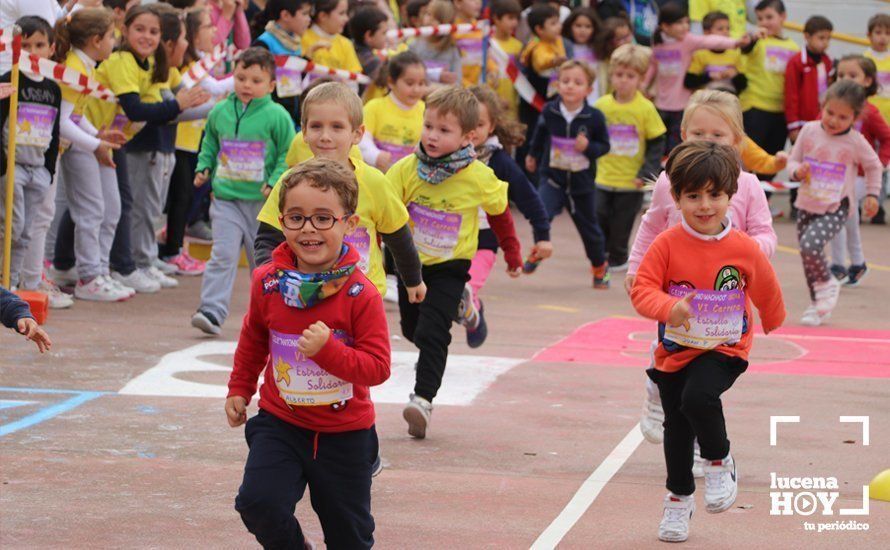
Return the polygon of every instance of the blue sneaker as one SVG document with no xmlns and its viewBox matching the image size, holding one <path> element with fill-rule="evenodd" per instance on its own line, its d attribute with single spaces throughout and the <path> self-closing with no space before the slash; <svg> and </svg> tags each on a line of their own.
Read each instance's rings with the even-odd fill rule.
<svg viewBox="0 0 890 550">
<path fill-rule="evenodd" d="M 863 277 L 867 274 L 868 270 L 867 265 L 864 263 L 860 265 L 852 265 L 849 267 L 847 280 L 843 284 L 852 287 L 858 286 Z"/>
<path fill-rule="evenodd" d="M 847 282 L 848 278 L 848 271 L 844 266 L 836 264 L 832 264 L 830 267 L 830 272 L 839 283 L 843 284 Z"/>
<path fill-rule="evenodd" d="M 487 325 L 484 316 L 484 306 L 480 301 L 480 306 L 478 310 L 478 322 L 475 328 L 471 329 L 468 325 L 466 328 L 467 343 L 470 348 L 479 348 L 485 341 L 487 337 Z"/>
</svg>

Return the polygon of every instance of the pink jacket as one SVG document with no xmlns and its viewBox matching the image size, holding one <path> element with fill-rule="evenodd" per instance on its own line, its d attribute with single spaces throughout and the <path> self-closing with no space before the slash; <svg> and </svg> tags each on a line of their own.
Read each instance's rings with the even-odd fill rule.
<svg viewBox="0 0 890 550">
<path fill-rule="evenodd" d="M 694 51 L 701 49 L 722 50 L 736 48 L 737 40 L 717 35 L 709 35 L 705 36 L 688 33 L 684 39 L 679 41 L 665 37 L 665 42 L 654 46 L 652 60 L 644 79 L 644 88 L 648 88 L 653 79 L 656 79 L 656 95 L 654 103 L 659 110 L 672 111 L 680 111 L 684 110 L 692 92 L 684 87 L 684 79 L 691 63 L 691 58 Z"/>
<path fill-rule="evenodd" d="M 812 121 L 804 125 L 792 149 L 787 168 L 789 173 L 794 174 L 804 161 L 810 164 L 810 175 L 807 182 L 801 184 L 795 205 L 798 209 L 817 214 L 823 214 L 836 211 L 844 197 L 848 199 L 851 208 L 856 207 L 855 182 L 860 166 L 865 173 L 866 194 L 877 196 L 880 192 L 882 172 L 882 165 L 877 154 L 861 133 L 854 129 L 840 135 L 830 135 L 822 128 L 821 121 Z"/>
<path fill-rule="evenodd" d="M 212 1 L 208 3 L 211 9 L 211 19 L 217 30 L 217 34 L 214 40 L 214 45 L 223 44 L 227 42 L 229 35 L 234 29 L 233 38 L 233 42 L 236 48 L 242 50 L 250 47 L 251 39 L 249 25 L 243 10 L 236 7 L 232 21 L 222 17 L 222 9 L 218 2 Z"/>
<path fill-rule="evenodd" d="M 767 257 L 771 257 L 775 251 L 777 243 L 777 237 L 772 225 L 772 218 L 766 196 L 757 177 L 753 174 L 742 171 L 738 180 L 738 189 L 730 202 L 730 214 L 733 226 L 753 238 Z M 634 275 L 648 249 L 658 235 L 681 221 L 681 214 L 672 197 L 670 189 L 670 182 L 664 170 L 658 178 L 653 191 L 651 204 L 643 216 L 633 244 L 629 259 L 628 274 Z"/>
</svg>

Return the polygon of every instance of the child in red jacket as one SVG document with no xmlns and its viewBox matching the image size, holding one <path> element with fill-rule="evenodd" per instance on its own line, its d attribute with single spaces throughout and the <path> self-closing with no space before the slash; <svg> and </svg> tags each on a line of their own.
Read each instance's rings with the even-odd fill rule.
<svg viewBox="0 0 890 550">
<path fill-rule="evenodd" d="M 804 29 L 805 48 L 790 59 L 786 68 L 784 88 L 785 117 L 790 140 L 795 142 L 800 129 L 806 122 L 818 119 L 821 111 L 821 101 L 828 87 L 828 79 L 832 66 L 831 58 L 825 53 L 829 44 L 833 25 L 827 18 L 817 15 L 811 17 L 806 21 Z"/>
<path fill-rule="evenodd" d="M 290 171 L 282 182 L 280 196 L 280 221 L 287 241 L 274 250 L 271 262 L 254 271 L 249 310 L 244 320 L 234 362 L 225 409 L 230 426 L 236 427 L 246 422 L 246 405 L 256 391 L 258 375 L 265 369 L 264 383 L 260 390 L 259 413 L 248 421 L 245 432 L 249 450 L 243 481 L 234 504 L 246 526 L 263 547 L 302 548 L 308 545 L 293 511 L 308 485 L 329 548 L 372 548 L 374 524 L 370 511 L 371 473 L 378 451 L 374 409 L 368 387 L 383 383 L 390 375 L 390 350 L 387 323 L 379 292 L 357 267 L 359 252 L 342 242 L 345 235 L 355 229 L 358 188 L 354 174 L 335 161 L 315 158 Z"/>
</svg>

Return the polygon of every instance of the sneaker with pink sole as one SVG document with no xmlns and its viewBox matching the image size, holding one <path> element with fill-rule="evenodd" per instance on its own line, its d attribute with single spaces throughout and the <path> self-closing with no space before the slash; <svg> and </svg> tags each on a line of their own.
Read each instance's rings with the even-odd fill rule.
<svg viewBox="0 0 890 550">
<path fill-rule="evenodd" d="M 176 267 L 176 274 L 182 276 L 199 276 L 203 274 L 206 266 L 206 262 L 201 260 L 196 259 L 190 256 L 185 252 L 181 252 L 180 254 L 166 261 L 167 263 Z"/>
</svg>

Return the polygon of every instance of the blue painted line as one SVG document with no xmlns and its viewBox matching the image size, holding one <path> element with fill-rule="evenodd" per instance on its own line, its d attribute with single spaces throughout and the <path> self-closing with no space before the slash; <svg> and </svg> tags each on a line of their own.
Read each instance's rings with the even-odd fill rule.
<svg viewBox="0 0 890 550">
<path fill-rule="evenodd" d="M 41 393 L 58 394 L 56 393 L 77 394 L 66 400 L 42 409 L 37 412 L 10 423 L 0 426 L 0 438 L 17 431 L 28 428 L 43 422 L 108 393 L 109 392 L 85 392 L 37 389 L 29 388 L 0 388 L 0 390 L 13 391 L 17 391 L 27 393 Z"/>
<path fill-rule="evenodd" d="M 60 389 L 38 388 L 8 387 L 0 387 L 0 391 L 7 392 L 54 394 L 69 394 L 92 393 L 99 395 L 107 394 L 112 392 L 95 391 L 93 392 L 86 392 L 79 390 L 66 390 Z"/>
</svg>

